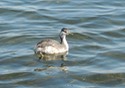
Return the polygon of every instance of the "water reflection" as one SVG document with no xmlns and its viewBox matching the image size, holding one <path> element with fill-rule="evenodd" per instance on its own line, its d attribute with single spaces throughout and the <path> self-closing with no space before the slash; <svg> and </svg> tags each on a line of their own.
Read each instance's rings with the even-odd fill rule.
<svg viewBox="0 0 125 88">
<path fill-rule="evenodd" d="M 38 56 L 39 60 L 49 61 L 56 60 L 66 60 L 67 58 L 66 57 L 68 53 L 67 51 L 66 53 L 56 54 L 38 54 L 34 53 Z"/>
<path fill-rule="evenodd" d="M 66 58 L 67 60 L 66 55 L 44 55 L 44 57 L 42 57 L 42 60 L 46 61 L 57 60 L 66 60 Z"/>
<path fill-rule="evenodd" d="M 56 69 L 62 71 L 67 72 L 68 70 L 67 65 L 66 67 L 63 63 L 59 66 L 50 66 L 39 68 L 35 68 L 34 71 L 43 71 L 56 70 Z"/>
<path fill-rule="evenodd" d="M 67 72 L 68 69 L 66 65 L 65 64 L 65 63 L 67 59 L 66 55 L 69 53 L 64 53 L 62 54 L 58 54 L 50 55 L 46 54 L 43 56 L 38 58 L 38 61 L 43 64 L 45 65 L 41 68 L 35 68 L 34 71 L 48 71 L 54 69 L 52 70 L 56 69 L 66 72 Z M 58 63 L 58 66 L 55 66 L 55 63 Z M 54 66 L 53 67 L 53 65 L 54 65 Z"/>
</svg>

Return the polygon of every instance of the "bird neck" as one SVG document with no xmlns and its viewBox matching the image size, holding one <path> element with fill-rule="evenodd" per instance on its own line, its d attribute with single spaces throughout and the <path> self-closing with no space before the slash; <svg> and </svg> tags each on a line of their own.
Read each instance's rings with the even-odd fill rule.
<svg viewBox="0 0 125 88">
<path fill-rule="evenodd" d="M 61 43 L 63 46 L 64 44 L 68 52 L 69 47 L 66 39 L 66 36 L 62 36 L 64 37 L 60 37 L 61 41 Z"/>
</svg>

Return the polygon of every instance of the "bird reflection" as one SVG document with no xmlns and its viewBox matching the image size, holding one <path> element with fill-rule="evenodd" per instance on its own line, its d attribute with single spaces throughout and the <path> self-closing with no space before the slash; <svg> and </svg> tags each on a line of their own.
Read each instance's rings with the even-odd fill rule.
<svg viewBox="0 0 125 88">
<path fill-rule="evenodd" d="M 67 66 L 65 65 L 65 62 L 67 59 L 66 56 L 68 53 L 63 53 L 63 54 L 54 54 L 54 55 L 48 55 L 48 54 L 45 54 L 44 56 L 42 55 L 42 56 L 39 56 L 39 58 L 38 61 L 45 61 L 46 64 L 45 67 L 42 67 L 42 68 L 36 68 L 36 69 L 34 69 L 34 71 L 46 71 L 51 69 L 58 69 L 62 71 L 67 72 L 68 71 Z M 60 64 L 59 66 L 52 66 L 53 65 L 47 64 L 48 61 L 50 62 L 50 61 L 53 61 L 56 62 L 57 61 L 58 62 L 59 61 L 59 64 Z M 62 61 L 60 62 L 60 61 Z M 55 61 L 54 60 L 55 60 Z"/>
<path fill-rule="evenodd" d="M 51 54 L 53 55 L 45 54 L 41 56 L 37 56 L 39 57 L 39 60 L 49 61 L 56 60 L 63 60 L 63 61 L 67 60 L 66 55 L 69 53 L 65 52 L 67 53 L 59 54 Z"/>
</svg>

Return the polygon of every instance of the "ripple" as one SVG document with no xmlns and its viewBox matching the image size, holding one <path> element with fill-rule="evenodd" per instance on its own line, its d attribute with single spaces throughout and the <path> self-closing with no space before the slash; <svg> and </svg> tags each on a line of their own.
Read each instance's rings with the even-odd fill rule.
<svg viewBox="0 0 125 88">
<path fill-rule="evenodd" d="M 123 73 L 112 73 L 108 74 L 97 74 L 86 77 L 84 78 L 86 78 L 85 81 L 98 84 L 102 84 L 106 86 L 111 86 L 118 85 L 124 83 L 125 79 L 124 78 L 125 74 Z M 114 83 L 115 83 L 115 84 L 114 85 Z"/>
<path fill-rule="evenodd" d="M 116 29 L 118 30 L 113 30 L 101 33 L 104 35 L 108 37 L 115 38 L 120 38 L 118 39 L 123 38 L 125 37 L 125 35 L 123 33 L 125 30 L 123 29 Z"/>
</svg>

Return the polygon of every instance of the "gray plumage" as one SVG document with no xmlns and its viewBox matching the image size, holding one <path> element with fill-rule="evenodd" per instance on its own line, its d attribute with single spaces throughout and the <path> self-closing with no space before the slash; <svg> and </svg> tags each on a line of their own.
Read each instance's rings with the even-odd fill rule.
<svg viewBox="0 0 125 88">
<path fill-rule="evenodd" d="M 68 44 L 66 40 L 66 35 L 69 34 L 69 30 L 68 32 L 67 28 L 63 28 L 60 33 L 60 40 L 62 41 L 59 42 L 55 40 L 51 39 L 45 39 L 40 42 L 36 45 L 35 53 L 40 55 L 49 54 L 58 54 L 68 52 L 69 48 Z"/>
</svg>

